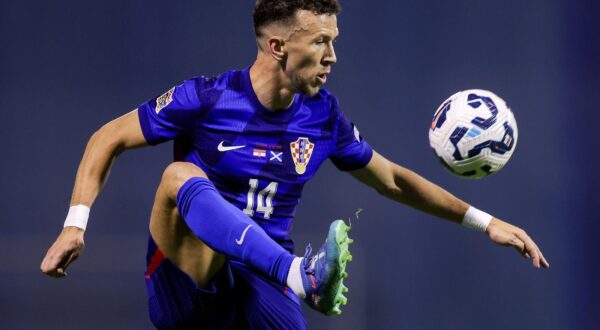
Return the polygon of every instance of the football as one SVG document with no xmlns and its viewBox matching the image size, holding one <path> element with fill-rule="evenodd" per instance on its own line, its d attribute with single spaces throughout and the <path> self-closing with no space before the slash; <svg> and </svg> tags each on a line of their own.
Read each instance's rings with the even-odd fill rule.
<svg viewBox="0 0 600 330">
<path fill-rule="evenodd" d="M 507 163 L 514 151 L 518 140 L 518 133 L 516 121 L 512 112 L 503 99 L 488 90 L 472 89 L 455 93 L 443 102 L 436 111 L 429 132 L 429 138 L 430 144 L 441 163 L 449 170 L 456 175 L 467 178 L 482 178 L 499 171 Z"/>
</svg>

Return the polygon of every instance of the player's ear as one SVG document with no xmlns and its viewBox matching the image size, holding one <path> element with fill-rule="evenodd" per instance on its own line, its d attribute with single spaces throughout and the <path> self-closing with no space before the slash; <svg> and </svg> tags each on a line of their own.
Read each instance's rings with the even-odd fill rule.
<svg viewBox="0 0 600 330">
<path fill-rule="evenodd" d="M 268 38 L 268 42 L 269 52 L 272 57 L 279 62 L 285 60 L 286 54 L 285 40 L 281 37 L 275 36 Z"/>
</svg>

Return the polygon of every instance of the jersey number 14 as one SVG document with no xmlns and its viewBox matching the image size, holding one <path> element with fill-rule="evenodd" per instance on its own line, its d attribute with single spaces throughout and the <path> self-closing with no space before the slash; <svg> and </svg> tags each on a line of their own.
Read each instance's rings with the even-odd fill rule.
<svg viewBox="0 0 600 330">
<path fill-rule="evenodd" d="M 256 191 L 258 188 L 259 181 L 256 179 L 250 179 L 249 184 L 250 188 L 247 194 L 247 205 L 243 212 L 248 215 L 253 216 L 255 212 L 263 213 L 263 217 L 268 220 L 273 211 L 272 201 L 277 189 L 278 182 L 271 182 L 263 189 L 259 191 L 257 195 L 256 194 Z M 256 207 L 255 206 L 255 195 L 256 195 Z"/>
</svg>

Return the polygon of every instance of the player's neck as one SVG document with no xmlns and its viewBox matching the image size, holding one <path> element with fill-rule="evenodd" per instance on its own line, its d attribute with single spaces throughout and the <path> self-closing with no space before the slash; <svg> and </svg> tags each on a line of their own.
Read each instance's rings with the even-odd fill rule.
<svg viewBox="0 0 600 330">
<path fill-rule="evenodd" d="M 273 67 L 273 63 L 264 60 L 259 57 L 250 69 L 250 80 L 254 91 L 261 104 L 267 109 L 275 111 L 287 109 L 294 102 L 295 93 L 288 88 L 284 87 L 284 78 L 280 73 L 277 67 Z"/>
</svg>

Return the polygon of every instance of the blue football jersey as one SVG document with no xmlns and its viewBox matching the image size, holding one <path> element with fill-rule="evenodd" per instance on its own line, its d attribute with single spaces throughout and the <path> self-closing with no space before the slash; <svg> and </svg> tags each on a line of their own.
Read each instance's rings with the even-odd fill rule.
<svg viewBox="0 0 600 330">
<path fill-rule="evenodd" d="M 337 99 L 330 93 L 322 89 L 313 97 L 297 94 L 289 109 L 278 111 L 267 110 L 259 101 L 250 82 L 249 69 L 239 71 L 229 71 L 216 77 L 198 77 L 188 80 L 141 105 L 138 109 L 141 126 L 146 140 L 151 145 L 175 139 L 175 160 L 191 162 L 203 169 L 224 198 L 248 215 L 257 223 L 276 241 L 289 251 L 293 252 L 293 243 L 290 237 L 295 213 L 300 200 L 304 184 L 313 177 L 319 167 L 326 159 L 330 159 L 341 170 L 351 170 L 365 167 L 372 157 L 372 150 L 368 143 L 362 139 L 356 128 L 340 111 Z"/>
</svg>

